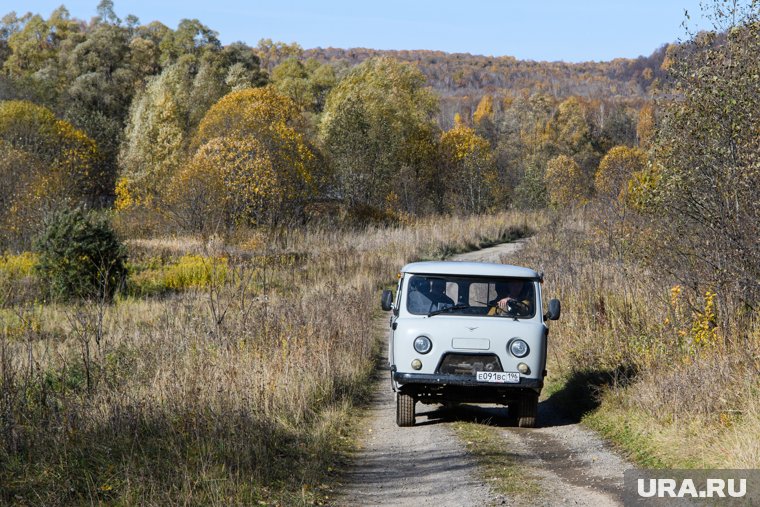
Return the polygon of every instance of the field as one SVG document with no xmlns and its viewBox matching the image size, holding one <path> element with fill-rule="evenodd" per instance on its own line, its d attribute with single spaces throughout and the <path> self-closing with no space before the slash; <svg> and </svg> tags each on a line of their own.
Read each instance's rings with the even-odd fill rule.
<svg viewBox="0 0 760 507">
<path fill-rule="evenodd" d="M 0 495 L 4 502 L 53 505 L 98 502 L 122 504 L 328 504 L 340 469 L 353 445 L 355 413 L 366 398 L 379 341 L 372 324 L 378 313 L 380 288 L 391 286 L 398 267 L 411 260 L 441 257 L 528 235 L 533 237 L 512 261 L 544 271 L 546 296 L 562 299 L 563 316 L 550 335 L 549 397 L 620 445 L 640 466 L 754 468 L 760 463 L 759 332 L 757 321 L 745 328 L 718 327 L 713 297 L 690 300 L 682 289 L 611 248 L 593 220 L 580 213 L 567 218 L 544 212 L 413 221 L 405 226 L 343 230 L 295 230 L 268 237 L 252 234 L 233 245 L 190 238 L 160 238 L 129 241 L 130 271 L 126 294 L 113 303 L 48 304 L 35 298 L 34 255 L 6 256 L 1 267 L 4 301 L 0 316 L 0 393 L 2 400 Z"/>
<path fill-rule="evenodd" d="M 356 231 L 290 231 L 271 237 L 252 236 L 234 247 L 186 238 L 131 241 L 130 246 L 131 272 L 126 295 L 112 304 L 47 304 L 20 296 L 0 312 L 0 395 L 3 401 L 0 456 L 0 500 L 22 505 L 100 503 L 157 505 L 176 504 L 313 504 L 328 500 L 333 469 L 351 445 L 351 413 L 365 396 L 379 341 L 371 326 L 379 308 L 379 289 L 392 283 L 399 267 L 412 259 L 433 258 L 527 235 L 529 223 L 541 226 L 541 217 L 511 213 L 488 216 L 417 221 L 407 226 Z M 32 292 L 29 271 L 5 269 L 5 293 Z M 6 258 L 6 265 L 19 265 L 18 259 Z"/>
</svg>

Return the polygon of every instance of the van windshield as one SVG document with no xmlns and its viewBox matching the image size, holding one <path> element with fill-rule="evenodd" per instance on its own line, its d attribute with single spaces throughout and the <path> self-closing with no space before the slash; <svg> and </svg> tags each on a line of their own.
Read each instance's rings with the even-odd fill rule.
<svg viewBox="0 0 760 507">
<path fill-rule="evenodd" d="M 500 278 L 470 277 L 439 275 L 412 275 L 408 283 L 406 299 L 407 309 L 410 313 L 417 315 L 464 315 L 492 317 L 531 318 L 535 316 L 535 285 L 532 280 L 516 278 Z"/>
</svg>

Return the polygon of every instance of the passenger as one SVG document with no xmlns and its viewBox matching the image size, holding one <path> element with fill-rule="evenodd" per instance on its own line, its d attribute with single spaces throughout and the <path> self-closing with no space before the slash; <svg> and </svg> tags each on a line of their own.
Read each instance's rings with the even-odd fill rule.
<svg viewBox="0 0 760 507">
<path fill-rule="evenodd" d="M 413 276 L 410 281 L 410 286 L 408 298 L 408 308 L 410 312 L 417 314 L 429 313 L 433 309 L 433 300 L 431 292 L 430 282 L 427 278 L 420 276 Z"/>
<path fill-rule="evenodd" d="M 436 278 L 432 280 L 432 292 L 431 292 L 433 303 L 437 307 L 433 309 L 442 309 L 454 305 L 454 301 L 446 294 L 446 282 L 444 279 Z"/>
<path fill-rule="evenodd" d="M 408 299 L 408 307 L 410 312 L 418 314 L 424 314 L 449 307 L 454 305 L 454 301 L 446 294 L 446 282 L 444 279 L 436 278 L 431 279 L 420 276 L 414 276 L 410 282 L 410 287 Z"/>
</svg>

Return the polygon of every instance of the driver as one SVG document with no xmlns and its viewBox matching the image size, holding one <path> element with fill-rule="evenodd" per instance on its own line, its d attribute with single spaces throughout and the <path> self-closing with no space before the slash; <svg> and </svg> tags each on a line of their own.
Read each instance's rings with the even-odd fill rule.
<svg viewBox="0 0 760 507">
<path fill-rule="evenodd" d="M 518 280 L 513 280 L 508 282 L 499 282 L 495 284 L 496 298 L 489 302 L 490 309 L 487 315 L 496 315 L 498 311 L 505 312 L 510 311 L 515 314 L 520 315 L 527 315 L 531 313 L 530 299 L 526 299 L 523 294 L 525 291 L 525 282 Z"/>
</svg>

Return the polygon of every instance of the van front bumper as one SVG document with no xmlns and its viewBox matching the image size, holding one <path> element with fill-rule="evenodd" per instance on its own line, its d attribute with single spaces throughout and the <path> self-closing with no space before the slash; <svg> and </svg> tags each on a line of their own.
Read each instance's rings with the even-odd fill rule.
<svg viewBox="0 0 760 507">
<path fill-rule="evenodd" d="M 543 379 L 538 379 L 521 377 L 519 383 L 502 383 L 478 382 L 474 376 L 463 375 L 406 373 L 397 371 L 392 373 L 394 382 L 403 385 L 413 384 L 422 385 L 426 385 L 475 387 L 487 389 L 543 389 Z"/>
</svg>

